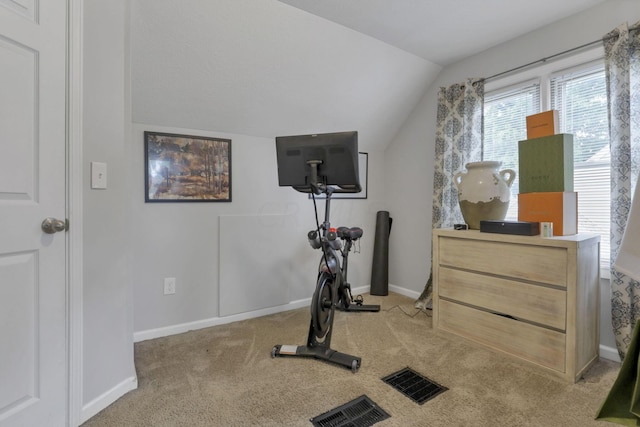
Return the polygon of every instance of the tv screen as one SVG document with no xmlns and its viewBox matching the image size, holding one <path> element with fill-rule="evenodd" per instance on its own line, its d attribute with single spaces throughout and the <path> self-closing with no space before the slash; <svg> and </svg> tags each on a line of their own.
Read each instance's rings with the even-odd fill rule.
<svg viewBox="0 0 640 427">
<path fill-rule="evenodd" d="M 361 189 L 359 181 L 358 158 L 358 140 L 356 131 L 330 133 L 286 136 L 276 137 L 276 146 L 279 186 L 293 186 L 297 191 L 312 192 L 312 167 L 309 161 L 319 161 L 317 169 L 318 180 L 317 184 L 328 186 L 336 186 L 341 189 L 335 192 L 359 192 Z"/>
</svg>

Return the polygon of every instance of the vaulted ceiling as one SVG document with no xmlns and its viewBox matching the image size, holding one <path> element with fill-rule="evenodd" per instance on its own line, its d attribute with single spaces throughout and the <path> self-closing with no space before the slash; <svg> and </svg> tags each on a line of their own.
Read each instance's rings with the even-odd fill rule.
<svg viewBox="0 0 640 427">
<path fill-rule="evenodd" d="M 456 62 L 464 58 L 594 6 L 604 0 L 516 0 L 342 0 L 278 0 L 300 9 L 370 36 L 442 66 Z"/>
<path fill-rule="evenodd" d="M 132 114 L 134 122 L 272 138 L 278 135 L 355 130 L 360 132 L 360 148 L 364 151 L 384 149 L 394 137 L 428 86 L 446 65 L 599 3 L 604 0 L 488 0 L 481 2 L 473 0 L 192 0 L 185 2 L 174 0 L 136 0 L 131 7 Z"/>
</svg>

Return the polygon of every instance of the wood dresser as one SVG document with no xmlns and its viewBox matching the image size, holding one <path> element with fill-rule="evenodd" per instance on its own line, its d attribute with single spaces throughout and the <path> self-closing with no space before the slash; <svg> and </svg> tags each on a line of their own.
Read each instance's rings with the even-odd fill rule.
<svg viewBox="0 0 640 427">
<path fill-rule="evenodd" d="M 433 229 L 433 327 L 450 332 L 535 364 L 556 376 L 571 382 L 577 381 L 591 364 L 598 360 L 599 348 L 599 236 L 595 234 L 581 234 L 551 238 L 489 233 L 472 230 Z"/>
</svg>

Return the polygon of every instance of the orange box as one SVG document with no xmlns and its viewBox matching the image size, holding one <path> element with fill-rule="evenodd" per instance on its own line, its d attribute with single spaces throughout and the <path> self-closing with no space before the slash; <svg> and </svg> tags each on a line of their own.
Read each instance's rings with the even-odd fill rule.
<svg viewBox="0 0 640 427">
<path fill-rule="evenodd" d="M 559 117 L 558 110 L 551 110 L 536 114 L 526 116 L 527 138 L 532 139 L 541 137 L 554 135 L 559 133 Z"/>
<path fill-rule="evenodd" d="M 522 193 L 518 195 L 518 221 L 541 222 L 553 222 L 553 236 L 560 236 L 577 234 L 578 230 L 577 205 L 578 197 L 577 192 L 535 192 L 531 193 Z"/>
</svg>

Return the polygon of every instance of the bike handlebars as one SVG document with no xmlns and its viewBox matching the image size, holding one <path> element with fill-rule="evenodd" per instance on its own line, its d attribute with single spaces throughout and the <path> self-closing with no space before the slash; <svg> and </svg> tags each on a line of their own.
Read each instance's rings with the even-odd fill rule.
<svg viewBox="0 0 640 427">
<path fill-rule="evenodd" d="M 354 185 L 343 185 L 339 186 L 319 184 L 313 185 L 309 184 L 304 186 L 292 186 L 296 191 L 304 193 L 310 193 L 319 194 L 326 193 L 330 190 L 331 193 L 358 193 L 362 191 L 362 188 L 360 184 Z"/>
</svg>

